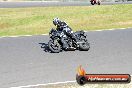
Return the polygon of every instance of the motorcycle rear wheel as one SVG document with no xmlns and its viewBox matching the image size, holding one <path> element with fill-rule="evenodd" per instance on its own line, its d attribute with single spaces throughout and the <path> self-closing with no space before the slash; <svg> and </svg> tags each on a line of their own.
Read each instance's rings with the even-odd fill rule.
<svg viewBox="0 0 132 88">
<path fill-rule="evenodd" d="M 88 51 L 90 47 L 89 43 L 87 42 L 79 44 L 79 50 L 82 51 Z"/>
<path fill-rule="evenodd" d="M 83 40 L 80 42 L 84 42 L 82 43 L 80 43 L 79 46 L 79 50 L 82 51 L 88 51 L 90 49 L 90 45 L 86 39 L 85 40 L 84 36 L 81 36 Z"/>
<path fill-rule="evenodd" d="M 100 1 L 98 1 L 97 4 L 100 5 Z"/>
</svg>

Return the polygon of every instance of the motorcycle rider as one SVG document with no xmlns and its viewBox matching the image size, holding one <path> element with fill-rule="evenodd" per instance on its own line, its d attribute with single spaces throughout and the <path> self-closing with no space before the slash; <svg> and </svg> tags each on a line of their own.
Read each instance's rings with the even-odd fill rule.
<svg viewBox="0 0 132 88">
<path fill-rule="evenodd" d="M 68 26 L 66 22 L 62 21 L 58 18 L 54 18 L 53 20 L 53 24 L 58 27 L 56 29 L 56 30 L 61 32 L 62 36 L 61 37 L 61 41 L 63 44 L 63 48 L 67 50 L 69 48 L 67 42 L 65 41 L 66 37 L 67 36 L 68 36 L 72 39 L 77 42 L 77 39 L 73 33 L 72 29 Z M 74 47 L 69 47 L 72 48 Z"/>
</svg>

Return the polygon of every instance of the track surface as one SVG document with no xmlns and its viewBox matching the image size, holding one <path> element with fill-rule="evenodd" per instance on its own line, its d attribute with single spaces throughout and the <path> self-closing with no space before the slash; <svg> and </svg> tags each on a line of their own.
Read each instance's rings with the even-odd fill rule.
<svg viewBox="0 0 132 88">
<path fill-rule="evenodd" d="M 57 53 L 50 53 L 46 51 L 48 50 L 46 46 L 49 39 L 49 37 L 45 35 L 46 36 L 35 36 L 28 37 L 6 38 L 0 38 L 0 87 L 2 88 L 6 88 L 14 86 L 21 86 L 39 84 L 54 82 L 61 82 L 66 81 L 75 80 L 76 70 L 79 65 L 81 65 L 86 69 L 87 73 L 127 73 L 132 74 L 132 29 L 124 29 L 126 30 L 121 30 L 101 31 L 87 32 L 89 43 L 90 41 L 91 47 L 89 51 L 72 51 Z"/>
<path fill-rule="evenodd" d="M 87 6 L 91 5 L 90 2 L 0 2 L 0 8 L 11 8 L 26 7 L 38 7 L 53 6 Z M 120 4 L 132 4 L 132 2 L 115 2 L 117 3 L 113 2 L 103 2 L 100 4 L 105 5 Z"/>
</svg>

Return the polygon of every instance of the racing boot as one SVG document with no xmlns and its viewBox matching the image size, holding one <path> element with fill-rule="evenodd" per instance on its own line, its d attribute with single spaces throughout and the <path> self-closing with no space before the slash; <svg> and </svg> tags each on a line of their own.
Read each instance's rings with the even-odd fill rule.
<svg viewBox="0 0 132 88">
<path fill-rule="evenodd" d="M 61 38 L 61 43 L 62 41 L 63 46 L 62 46 L 64 50 L 67 50 L 69 48 L 67 42 L 66 43 L 65 38 Z"/>
</svg>

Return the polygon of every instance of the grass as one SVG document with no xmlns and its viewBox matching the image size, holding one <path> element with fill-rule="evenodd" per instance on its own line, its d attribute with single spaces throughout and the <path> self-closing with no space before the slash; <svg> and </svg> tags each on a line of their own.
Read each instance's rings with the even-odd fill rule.
<svg viewBox="0 0 132 88">
<path fill-rule="evenodd" d="M 21 35 L 37 35 L 41 34 L 48 33 L 51 28 L 54 27 L 55 29 L 55 27 L 52 23 L 53 18 L 58 17 L 63 20 L 67 22 L 71 28 L 73 28 L 74 31 L 82 29 L 83 30 L 97 30 L 101 29 L 120 28 L 124 27 L 122 28 L 132 27 L 132 5 L 130 4 L 124 4 L 119 5 L 113 5 L 95 6 L 79 6 L 55 7 L 41 7 L 23 8 L 0 8 L 0 36 L 4 36 Z"/>
</svg>

